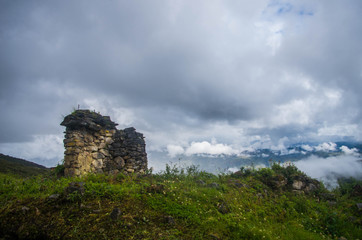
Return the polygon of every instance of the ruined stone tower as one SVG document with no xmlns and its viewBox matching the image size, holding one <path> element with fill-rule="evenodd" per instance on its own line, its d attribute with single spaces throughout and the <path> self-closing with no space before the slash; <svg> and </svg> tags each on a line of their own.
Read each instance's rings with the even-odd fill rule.
<svg viewBox="0 0 362 240">
<path fill-rule="evenodd" d="M 61 125 L 66 127 L 64 143 L 65 149 L 64 163 L 66 176 L 77 176 L 89 173 L 108 173 L 115 174 L 120 172 L 127 173 L 144 173 L 147 169 L 147 156 L 145 148 L 145 143 L 143 134 L 137 132 L 133 127 L 122 130 L 115 129 L 118 124 L 111 121 L 109 116 L 103 116 L 97 113 L 86 110 L 77 110 L 65 117 Z"/>
</svg>

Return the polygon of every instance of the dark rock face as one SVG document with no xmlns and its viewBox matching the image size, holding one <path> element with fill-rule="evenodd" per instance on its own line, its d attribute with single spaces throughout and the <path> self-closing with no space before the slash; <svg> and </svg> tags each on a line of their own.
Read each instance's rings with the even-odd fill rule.
<svg viewBox="0 0 362 240">
<path fill-rule="evenodd" d="M 67 127 L 68 129 L 72 129 L 74 130 L 83 128 L 94 131 L 98 131 L 102 129 L 106 129 L 108 130 L 115 129 L 115 128 L 118 124 L 115 123 L 111 121 L 109 116 L 103 116 L 95 112 L 92 112 L 88 110 L 76 110 L 71 114 L 65 117 L 63 121 L 60 125 Z"/>
<path fill-rule="evenodd" d="M 117 124 L 111 121 L 110 118 L 88 110 L 77 110 L 65 117 L 61 125 L 66 127 L 64 143 L 66 149 L 64 159 L 65 171 L 65 176 L 78 176 L 89 172 L 96 173 L 108 173 L 115 174 L 120 172 L 127 173 L 144 173 L 147 169 L 147 156 L 145 148 L 145 143 L 143 134 L 136 132 L 136 129 L 132 127 L 121 130 L 116 129 Z"/>
</svg>

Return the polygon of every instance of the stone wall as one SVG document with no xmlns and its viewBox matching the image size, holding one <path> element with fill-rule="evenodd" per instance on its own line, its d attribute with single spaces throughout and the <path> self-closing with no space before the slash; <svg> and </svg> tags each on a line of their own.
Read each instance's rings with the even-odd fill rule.
<svg viewBox="0 0 362 240">
<path fill-rule="evenodd" d="M 145 143 L 143 134 L 139 133 L 133 128 L 127 128 L 123 130 L 116 129 L 117 124 L 111 121 L 110 118 L 88 110 L 77 110 L 65 117 L 61 125 L 66 127 L 64 143 L 65 149 L 64 163 L 66 176 L 78 176 L 87 173 L 108 173 L 115 174 L 120 172 L 127 173 L 144 173 L 147 169 L 147 156 L 145 148 Z"/>
</svg>

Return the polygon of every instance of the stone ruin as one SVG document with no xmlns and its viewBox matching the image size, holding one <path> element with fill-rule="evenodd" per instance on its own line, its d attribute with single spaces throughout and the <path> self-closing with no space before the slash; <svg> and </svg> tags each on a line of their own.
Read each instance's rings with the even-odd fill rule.
<svg viewBox="0 0 362 240">
<path fill-rule="evenodd" d="M 64 143 L 65 149 L 64 163 L 65 169 L 65 176 L 79 176 L 88 173 L 106 173 L 110 174 L 125 173 L 144 173 L 147 169 L 147 156 L 145 148 L 145 143 L 143 134 L 136 132 L 135 128 L 131 127 L 123 130 L 119 130 L 115 127 L 119 124 L 112 122 L 109 116 L 103 116 L 95 112 L 87 110 L 77 110 L 65 117 L 61 125 L 66 127 Z"/>
</svg>

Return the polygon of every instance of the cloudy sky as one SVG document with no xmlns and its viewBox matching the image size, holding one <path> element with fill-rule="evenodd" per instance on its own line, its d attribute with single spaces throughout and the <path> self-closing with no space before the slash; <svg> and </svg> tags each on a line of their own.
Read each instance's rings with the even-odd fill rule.
<svg viewBox="0 0 362 240">
<path fill-rule="evenodd" d="M 362 141 L 362 0 L 299 0 L 289 1 L 267 0 L 172 0 L 139 1 L 113 0 L 55 0 L 0 0 L 0 152 L 37 161 L 48 166 L 55 165 L 63 155 L 62 141 L 64 128 L 59 125 L 63 118 L 79 105 L 109 116 L 122 128 L 133 126 L 145 135 L 148 151 L 163 151 L 173 155 L 180 153 L 232 153 L 253 147 L 281 148 L 291 143 L 348 140 Z"/>
</svg>

